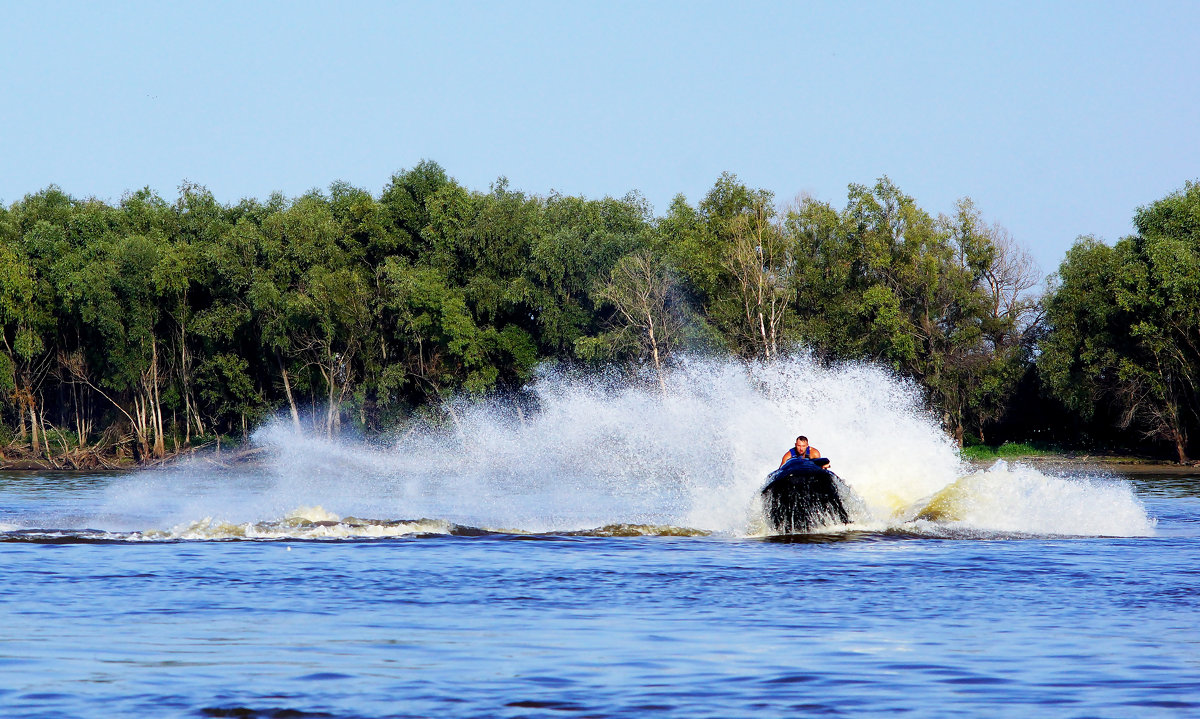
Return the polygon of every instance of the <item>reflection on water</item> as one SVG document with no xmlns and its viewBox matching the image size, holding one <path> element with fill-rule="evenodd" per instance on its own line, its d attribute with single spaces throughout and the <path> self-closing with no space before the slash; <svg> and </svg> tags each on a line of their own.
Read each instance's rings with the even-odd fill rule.
<svg viewBox="0 0 1200 719">
<path fill-rule="evenodd" d="M 1200 498 L 1200 470 L 1195 474 L 1185 474 L 1173 473 L 1169 474 L 1139 473 L 1128 475 L 1128 479 L 1136 488 L 1139 494 L 1145 497 Z"/>
</svg>

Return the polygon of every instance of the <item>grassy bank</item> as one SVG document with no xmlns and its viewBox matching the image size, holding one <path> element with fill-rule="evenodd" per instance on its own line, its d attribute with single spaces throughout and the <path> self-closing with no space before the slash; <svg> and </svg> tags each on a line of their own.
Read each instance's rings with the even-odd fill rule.
<svg viewBox="0 0 1200 719">
<path fill-rule="evenodd" d="M 1062 453 L 1025 443 L 1006 442 L 998 446 L 974 445 L 963 447 L 961 451 L 962 457 L 967 460 L 981 462 L 990 460 L 1001 459 L 1062 456 Z"/>
<path fill-rule="evenodd" d="M 998 446 L 974 445 L 965 447 L 960 451 L 963 458 L 981 469 L 1000 459 L 1023 461 L 1042 468 L 1095 468 L 1122 474 L 1159 473 L 1193 475 L 1197 473 L 1200 462 L 1194 461 L 1182 464 L 1167 458 L 1125 454 L 1094 453 L 1086 450 L 1067 450 L 1023 443 L 1008 442 Z"/>
</svg>

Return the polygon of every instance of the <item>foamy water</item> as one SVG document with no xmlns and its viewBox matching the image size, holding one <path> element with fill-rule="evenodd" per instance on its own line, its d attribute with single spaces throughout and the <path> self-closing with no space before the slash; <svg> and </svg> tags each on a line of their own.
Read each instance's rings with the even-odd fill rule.
<svg viewBox="0 0 1200 719">
<path fill-rule="evenodd" d="M 1138 536 L 1152 533 L 1154 526 L 1128 482 L 1095 476 L 1069 477 L 1048 476 L 1031 467 L 998 461 L 992 467 L 972 473 L 943 488 L 928 501 L 920 503 L 915 519 L 920 527 L 951 527 L 975 530 L 1039 534 Z"/>
<path fill-rule="evenodd" d="M 607 527 L 641 527 L 636 533 L 694 532 L 743 537 L 764 532 L 757 492 L 797 434 L 806 434 L 856 494 L 850 529 L 877 531 L 898 529 L 926 534 L 1147 535 L 1155 526 L 1126 482 L 1104 478 L 1051 476 L 1024 465 L 999 463 L 981 472 L 962 462 L 954 445 L 926 410 L 919 388 L 872 364 L 821 365 L 804 356 L 766 363 L 690 359 L 668 374 L 665 394 L 655 382 L 554 371 L 543 371 L 520 404 L 506 400 L 457 403 L 450 427 L 398 427 L 396 440 L 382 444 L 327 440 L 296 433 L 287 422 L 276 421 L 260 429 L 252 440 L 263 452 L 263 465 L 233 473 L 216 471 L 204 460 L 136 475 L 111 487 L 102 516 L 116 529 L 137 531 L 140 538 L 307 538 L 374 537 L 453 532 L 468 528 L 519 533 L 594 531 Z"/>
</svg>

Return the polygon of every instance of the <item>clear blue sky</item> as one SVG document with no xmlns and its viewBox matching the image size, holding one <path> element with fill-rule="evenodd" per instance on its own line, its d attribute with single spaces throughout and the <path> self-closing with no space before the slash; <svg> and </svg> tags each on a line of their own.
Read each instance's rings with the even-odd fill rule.
<svg viewBox="0 0 1200 719">
<path fill-rule="evenodd" d="M 1154 3 L 703 3 L 600 2 L 594 3 L 6 3 L 0 45 L 0 202 L 9 203 L 54 182 L 73 195 L 118 200 L 123 192 L 147 185 L 171 199 L 184 178 L 208 186 L 223 203 L 280 190 L 291 196 L 341 179 L 378 193 L 393 172 L 433 158 L 470 189 L 485 189 L 501 174 L 522 190 L 604 196 L 640 190 L 661 213 L 677 192 L 696 202 L 726 169 L 785 200 L 803 191 L 842 207 L 847 184 L 888 175 L 927 210 L 949 212 L 956 198 L 967 195 L 1032 251 L 1046 273 L 1055 270 L 1076 235 L 1092 233 L 1112 241 L 1130 232 L 1132 211 L 1200 176 L 1200 2 Z"/>
</svg>

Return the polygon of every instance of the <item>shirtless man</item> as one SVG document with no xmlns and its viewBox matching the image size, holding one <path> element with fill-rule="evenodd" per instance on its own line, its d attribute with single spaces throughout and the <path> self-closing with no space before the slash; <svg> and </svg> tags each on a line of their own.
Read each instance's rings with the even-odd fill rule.
<svg viewBox="0 0 1200 719">
<path fill-rule="evenodd" d="M 795 447 L 788 450 L 783 457 L 780 464 L 781 467 L 788 461 L 794 458 L 801 457 L 808 459 L 816 459 L 821 457 L 819 450 L 809 445 L 808 438 L 802 435 L 796 438 Z"/>
</svg>

